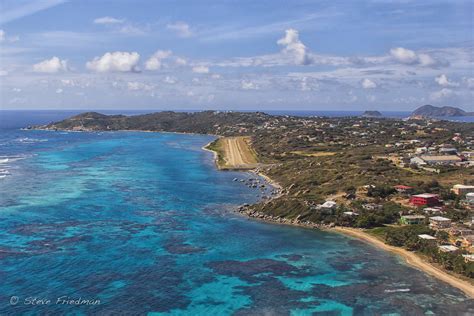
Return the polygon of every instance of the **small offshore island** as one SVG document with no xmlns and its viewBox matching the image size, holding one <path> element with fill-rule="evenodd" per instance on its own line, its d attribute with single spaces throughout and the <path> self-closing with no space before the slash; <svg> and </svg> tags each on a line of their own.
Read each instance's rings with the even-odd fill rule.
<svg viewBox="0 0 474 316">
<path fill-rule="evenodd" d="M 94 112 L 84 113 L 59 122 L 33 127 L 37 129 L 79 131 L 151 131 L 219 135 L 206 148 L 215 152 L 217 167 L 226 170 L 252 170 L 267 178 L 278 190 L 258 203 L 240 207 L 238 211 L 248 216 L 273 222 L 334 230 L 357 237 L 404 257 L 408 263 L 462 290 L 470 297 L 474 297 L 474 236 L 472 216 L 474 208 L 474 123 L 463 123 L 421 118 L 419 113 L 409 120 L 389 119 L 370 114 L 362 117 L 315 117 L 275 116 L 262 113 L 208 111 L 192 113 L 173 112 L 169 111 L 136 116 L 106 115 Z"/>
</svg>

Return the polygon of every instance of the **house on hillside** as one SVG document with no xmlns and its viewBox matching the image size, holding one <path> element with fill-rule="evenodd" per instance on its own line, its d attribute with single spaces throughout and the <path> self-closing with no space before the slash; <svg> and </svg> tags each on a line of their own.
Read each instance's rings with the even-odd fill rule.
<svg viewBox="0 0 474 316">
<path fill-rule="evenodd" d="M 399 193 L 403 193 L 403 194 L 412 192 L 413 191 L 413 187 L 404 185 L 398 185 L 394 186 L 394 189 Z"/>
<path fill-rule="evenodd" d="M 425 193 L 424 194 L 412 195 L 410 199 L 410 203 L 415 206 L 438 206 L 440 203 L 439 197 L 437 194 Z"/>
<path fill-rule="evenodd" d="M 435 230 L 439 230 L 446 229 L 451 227 L 451 219 L 439 216 L 433 216 L 435 217 L 430 217 L 429 219 L 430 225 L 429 223 L 430 228 L 434 229 Z"/>
<path fill-rule="evenodd" d="M 425 216 L 419 215 L 402 215 L 400 219 L 400 223 L 406 225 L 416 225 L 423 224 L 425 221 Z"/>
<path fill-rule="evenodd" d="M 474 185 L 469 185 L 457 184 L 453 186 L 454 187 L 450 190 L 453 192 L 457 195 L 465 195 L 465 194 L 474 192 Z"/>
<path fill-rule="evenodd" d="M 438 245 L 439 251 L 447 253 L 453 253 L 458 251 L 459 249 L 458 247 L 450 245 L 440 245 L 439 247 Z"/>
</svg>

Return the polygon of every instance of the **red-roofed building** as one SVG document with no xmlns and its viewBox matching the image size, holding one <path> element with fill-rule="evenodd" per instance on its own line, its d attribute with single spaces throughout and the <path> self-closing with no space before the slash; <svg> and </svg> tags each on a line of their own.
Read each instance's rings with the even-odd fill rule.
<svg viewBox="0 0 474 316">
<path fill-rule="evenodd" d="M 425 194 L 412 195 L 410 199 L 410 203 L 413 205 L 418 206 L 436 206 L 440 204 L 439 197 L 437 194 L 423 193 Z"/>
<path fill-rule="evenodd" d="M 394 187 L 394 188 L 397 192 L 402 193 L 407 193 L 412 191 L 413 189 L 414 188 L 409 186 L 403 185 L 397 185 L 395 186 Z"/>
</svg>

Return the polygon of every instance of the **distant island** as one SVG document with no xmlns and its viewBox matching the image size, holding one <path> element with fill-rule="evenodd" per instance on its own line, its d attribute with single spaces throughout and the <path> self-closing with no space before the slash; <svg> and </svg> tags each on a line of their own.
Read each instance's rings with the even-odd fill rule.
<svg viewBox="0 0 474 316">
<path fill-rule="evenodd" d="M 362 114 L 362 117 L 371 118 L 382 117 L 383 115 L 379 111 L 367 110 Z"/>
<path fill-rule="evenodd" d="M 474 116 L 474 112 L 467 112 L 459 108 L 455 107 L 448 106 L 438 107 L 430 105 L 423 105 L 412 112 L 411 117 L 445 117 L 468 116 Z"/>
</svg>

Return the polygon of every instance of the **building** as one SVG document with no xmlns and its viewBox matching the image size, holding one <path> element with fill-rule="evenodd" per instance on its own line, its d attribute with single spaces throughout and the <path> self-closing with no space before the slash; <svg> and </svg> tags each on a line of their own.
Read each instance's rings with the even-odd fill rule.
<svg viewBox="0 0 474 316">
<path fill-rule="evenodd" d="M 423 155 L 419 157 L 426 163 L 430 165 L 448 165 L 461 162 L 462 160 L 461 158 L 455 155 L 445 155 L 439 156 Z"/>
<path fill-rule="evenodd" d="M 371 211 L 380 210 L 384 207 L 383 206 L 379 204 L 371 203 L 365 203 L 367 204 L 363 204 L 362 207 L 363 209 Z"/>
<path fill-rule="evenodd" d="M 438 215 L 443 213 L 441 207 L 426 207 L 428 208 L 424 208 L 423 211 L 425 214 Z"/>
<path fill-rule="evenodd" d="M 456 252 L 460 249 L 458 247 L 450 245 L 442 245 L 438 246 L 438 247 L 441 252 L 447 252 L 449 253 Z"/>
<path fill-rule="evenodd" d="M 419 215 L 402 215 L 400 219 L 400 222 L 405 225 L 414 225 L 423 224 L 425 221 L 425 216 Z"/>
<path fill-rule="evenodd" d="M 442 229 L 446 229 L 451 227 L 451 219 L 439 216 L 434 216 L 429 218 L 430 225 L 429 223 L 430 228 L 437 230 Z"/>
<path fill-rule="evenodd" d="M 473 185 L 469 185 L 455 184 L 451 190 L 453 192 L 457 195 L 465 195 L 465 194 L 474 192 L 474 187 Z"/>
<path fill-rule="evenodd" d="M 466 195 L 466 199 L 467 203 L 473 206 L 474 206 L 474 193 L 467 193 Z"/>
<path fill-rule="evenodd" d="M 410 159 L 410 163 L 411 165 L 424 166 L 428 164 L 424 161 L 424 160 L 419 157 L 415 157 Z"/>
<path fill-rule="evenodd" d="M 466 254 L 464 255 L 464 254 L 462 255 L 466 263 L 473 262 L 474 262 L 474 255 L 472 254 Z"/>
<path fill-rule="evenodd" d="M 394 188 L 397 192 L 402 193 L 408 193 L 413 191 L 413 187 L 408 186 L 404 185 L 398 185 L 394 186 Z"/>
<path fill-rule="evenodd" d="M 418 206 L 436 206 L 440 204 L 439 197 L 437 194 L 423 193 L 425 194 L 412 195 L 410 199 L 410 203 L 413 205 Z"/>
<path fill-rule="evenodd" d="M 436 238 L 436 237 L 426 234 L 425 234 L 418 235 L 419 238 L 424 241 L 430 243 L 435 243 L 437 239 Z"/>
</svg>

